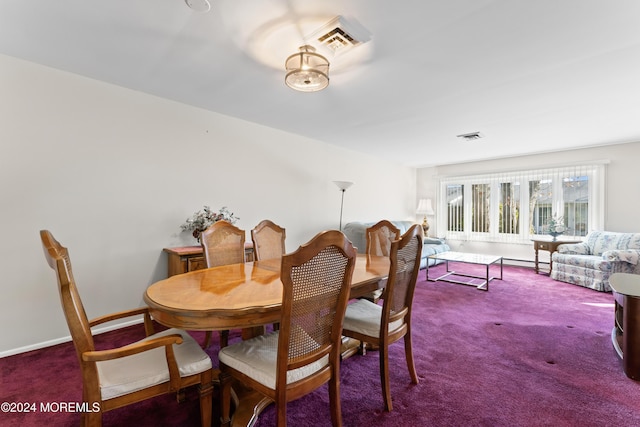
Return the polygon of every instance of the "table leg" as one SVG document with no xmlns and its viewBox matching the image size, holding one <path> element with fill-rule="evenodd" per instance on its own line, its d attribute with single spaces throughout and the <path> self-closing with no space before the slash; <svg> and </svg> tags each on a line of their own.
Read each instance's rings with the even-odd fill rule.
<svg viewBox="0 0 640 427">
<path fill-rule="evenodd" d="M 486 291 L 490 290 L 489 289 L 489 280 L 490 282 L 489 275 L 489 268 L 491 264 L 487 264 L 486 267 Z"/>
<path fill-rule="evenodd" d="M 535 273 L 538 274 L 539 272 L 539 263 L 538 252 L 538 248 L 536 248 L 534 249 L 535 255 Z"/>
</svg>

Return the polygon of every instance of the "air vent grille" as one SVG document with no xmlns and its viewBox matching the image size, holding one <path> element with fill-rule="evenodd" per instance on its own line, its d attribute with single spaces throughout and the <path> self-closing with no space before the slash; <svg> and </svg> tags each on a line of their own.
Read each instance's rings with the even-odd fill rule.
<svg viewBox="0 0 640 427">
<path fill-rule="evenodd" d="M 353 47 L 360 43 L 351 36 L 351 35 L 347 33 L 341 27 L 337 27 L 325 34 L 320 36 L 317 40 L 322 44 L 334 51 L 336 51 L 340 49 Z"/>
<path fill-rule="evenodd" d="M 469 133 L 457 135 L 457 137 L 462 139 L 466 141 L 472 141 L 477 140 L 484 137 L 483 136 L 480 132 L 471 132 L 473 133 Z"/>
<path fill-rule="evenodd" d="M 322 27 L 304 38 L 310 41 L 312 45 L 329 52 L 335 56 L 340 55 L 369 40 L 369 37 L 364 29 L 356 30 L 357 25 L 348 23 L 342 16 L 337 16 Z"/>
</svg>

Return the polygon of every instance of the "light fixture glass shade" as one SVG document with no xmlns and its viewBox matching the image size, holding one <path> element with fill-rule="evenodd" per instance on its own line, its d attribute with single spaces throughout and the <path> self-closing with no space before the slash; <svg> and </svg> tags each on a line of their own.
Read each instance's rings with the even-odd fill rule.
<svg viewBox="0 0 640 427">
<path fill-rule="evenodd" d="M 417 207 L 416 213 L 426 215 L 434 215 L 434 211 L 432 205 L 432 200 L 430 199 L 420 199 L 418 205 L 418 209 Z"/>
<path fill-rule="evenodd" d="M 339 190 L 344 191 L 354 184 L 352 183 L 354 182 L 340 181 L 333 181 L 339 189 Z"/>
<path fill-rule="evenodd" d="M 207 12 L 211 9 L 211 5 L 209 1 L 210 0 L 185 0 L 185 3 L 192 9 L 198 12 Z"/>
<path fill-rule="evenodd" d="M 300 52 L 294 54 L 288 57 L 285 63 L 285 68 L 287 72 L 285 79 L 285 84 L 295 90 L 305 92 L 313 92 L 321 90 L 327 87 L 329 83 L 329 63 L 327 59 L 319 54 L 315 53 L 315 48 L 308 45 L 300 47 Z"/>
</svg>

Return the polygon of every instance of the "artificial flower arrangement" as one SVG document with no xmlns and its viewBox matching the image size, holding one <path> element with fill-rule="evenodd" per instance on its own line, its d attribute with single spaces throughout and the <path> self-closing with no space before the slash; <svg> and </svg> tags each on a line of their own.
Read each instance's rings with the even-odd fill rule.
<svg viewBox="0 0 640 427">
<path fill-rule="evenodd" d="M 549 219 L 547 226 L 548 234 L 552 236 L 554 240 L 560 235 L 566 231 L 566 228 L 564 224 L 564 217 L 558 217 L 554 216 Z"/>
<path fill-rule="evenodd" d="M 217 221 L 224 220 L 233 224 L 240 218 L 236 217 L 233 213 L 229 211 L 227 207 L 222 207 L 218 212 L 212 211 L 209 206 L 204 206 L 202 210 L 196 212 L 181 225 L 181 229 L 184 231 L 190 231 L 199 242 L 201 233 L 210 226 Z"/>
</svg>

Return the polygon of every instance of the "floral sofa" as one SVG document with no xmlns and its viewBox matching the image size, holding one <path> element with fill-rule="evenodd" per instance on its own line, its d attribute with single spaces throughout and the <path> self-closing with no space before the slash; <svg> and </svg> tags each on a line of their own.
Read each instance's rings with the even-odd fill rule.
<svg viewBox="0 0 640 427">
<path fill-rule="evenodd" d="M 610 292 L 609 278 L 611 274 L 618 272 L 640 274 L 640 233 L 621 233 L 602 231 L 593 231 L 588 234 L 582 243 L 560 245 L 557 252 L 553 253 L 552 258 L 553 265 L 551 275 L 553 279 L 578 285 L 604 292 Z"/>
<path fill-rule="evenodd" d="M 358 250 L 359 253 L 364 253 L 366 246 L 366 238 L 365 233 L 367 228 L 371 227 L 376 222 L 363 223 L 365 222 L 350 222 L 345 225 L 342 230 L 347 237 Z M 421 256 L 421 269 L 426 268 L 428 261 L 430 266 L 435 264 L 435 260 L 427 260 L 427 256 L 451 250 L 443 240 L 434 238 L 424 237 L 424 244 Z M 402 235 L 415 223 L 410 221 L 390 221 L 393 225 L 399 229 Z"/>
</svg>

